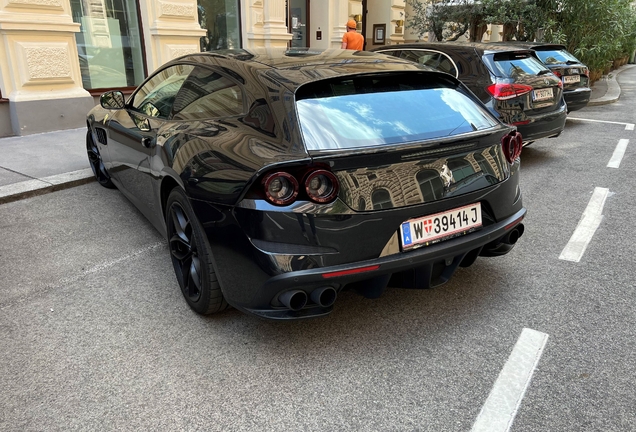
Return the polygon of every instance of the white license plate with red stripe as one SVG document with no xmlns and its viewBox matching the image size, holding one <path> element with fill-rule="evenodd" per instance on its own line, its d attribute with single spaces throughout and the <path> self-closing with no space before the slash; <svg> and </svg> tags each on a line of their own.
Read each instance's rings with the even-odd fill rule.
<svg viewBox="0 0 636 432">
<path fill-rule="evenodd" d="M 480 203 L 477 203 L 444 212 L 409 220 L 400 225 L 402 249 L 405 250 L 418 246 L 427 245 L 441 241 L 477 230 L 482 227 L 481 208 Z"/>
<path fill-rule="evenodd" d="M 580 82 L 580 75 L 573 75 L 569 76 L 565 76 L 564 75 L 563 80 L 565 84 L 576 83 Z"/>
</svg>

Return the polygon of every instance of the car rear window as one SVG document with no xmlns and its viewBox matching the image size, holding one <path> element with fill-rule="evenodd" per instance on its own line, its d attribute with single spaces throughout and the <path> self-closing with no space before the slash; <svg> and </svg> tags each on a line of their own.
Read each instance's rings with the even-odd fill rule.
<svg viewBox="0 0 636 432">
<path fill-rule="evenodd" d="M 357 76 L 319 81 L 302 86 L 296 93 L 296 103 L 303 135 L 308 150 L 360 148 L 447 137 L 494 127 L 499 123 L 482 105 L 476 102 L 455 82 L 437 73 L 413 73 L 404 74 L 390 74 Z"/>
<path fill-rule="evenodd" d="M 548 65 L 559 64 L 568 64 L 579 63 L 579 60 L 570 53 L 564 49 L 556 49 L 554 50 L 535 50 L 538 56 L 544 63 Z"/>
<path fill-rule="evenodd" d="M 511 78 L 516 78 L 525 75 L 536 75 L 547 68 L 531 54 L 526 52 L 521 53 L 509 52 L 495 54 L 493 58 L 494 64 L 500 76 Z"/>
</svg>

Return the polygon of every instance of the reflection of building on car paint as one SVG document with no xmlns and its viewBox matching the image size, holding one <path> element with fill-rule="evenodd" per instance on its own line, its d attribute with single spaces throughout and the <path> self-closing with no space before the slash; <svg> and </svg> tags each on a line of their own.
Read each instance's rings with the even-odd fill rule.
<svg viewBox="0 0 636 432">
<path fill-rule="evenodd" d="M 203 314 L 219 312 L 229 306 L 270 319 L 294 319 L 330 314 L 340 291 L 351 289 L 368 297 L 378 297 L 386 287 L 431 288 L 445 283 L 459 267 L 471 266 L 479 256 L 497 256 L 509 253 L 523 232 L 524 209 L 519 188 L 519 156 L 523 142 L 514 128 L 501 123 L 454 77 L 395 58 L 344 50 L 232 50 L 194 54 L 174 60 L 155 72 L 126 102 L 121 91 L 106 92 L 88 116 L 87 151 L 91 166 L 100 185 L 119 188 L 166 238 L 174 271 L 184 299 L 194 311 Z M 416 237 L 403 236 L 406 229 Z"/>
</svg>

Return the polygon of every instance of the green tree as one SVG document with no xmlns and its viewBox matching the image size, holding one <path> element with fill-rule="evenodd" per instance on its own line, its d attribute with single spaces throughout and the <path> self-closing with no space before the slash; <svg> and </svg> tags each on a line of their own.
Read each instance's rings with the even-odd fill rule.
<svg viewBox="0 0 636 432">
<path fill-rule="evenodd" d="M 482 21 L 481 16 L 481 3 L 470 0 L 431 0 L 427 1 L 417 0 L 406 0 L 406 3 L 411 6 L 413 13 L 406 16 L 407 20 L 406 27 L 412 29 L 417 33 L 419 38 L 422 38 L 426 33 L 431 32 L 435 35 L 436 39 L 441 41 L 443 40 L 454 41 L 469 32 L 473 35 Z"/>
<path fill-rule="evenodd" d="M 569 51 L 573 53 L 593 70 L 601 70 L 607 67 L 612 60 L 631 54 L 636 46 L 636 14 L 629 0 L 545 0 L 546 11 L 550 16 L 545 30 L 545 40 L 549 42 L 557 42 L 564 43 Z"/>
<path fill-rule="evenodd" d="M 504 40 L 510 40 L 514 39 L 520 41 L 534 41 L 537 33 L 545 24 L 549 15 L 543 5 L 533 0 L 509 0 L 505 1 L 495 0 L 482 0 L 483 14 L 485 21 L 490 24 L 499 24 L 504 25 Z"/>
</svg>

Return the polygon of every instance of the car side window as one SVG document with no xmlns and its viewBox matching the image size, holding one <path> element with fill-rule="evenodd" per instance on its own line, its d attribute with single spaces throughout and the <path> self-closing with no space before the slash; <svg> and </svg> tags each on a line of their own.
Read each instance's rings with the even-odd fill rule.
<svg viewBox="0 0 636 432">
<path fill-rule="evenodd" d="M 137 111 L 152 117 L 168 118 L 177 94 L 194 67 L 190 65 L 176 65 L 164 69 L 157 73 L 136 92 L 132 104 L 132 108 Z"/>
<path fill-rule="evenodd" d="M 411 51 L 405 50 L 400 53 L 400 58 L 415 62 L 452 75 L 456 77 L 457 75 L 457 70 L 452 60 L 445 54 L 439 52 L 424 50 L 413 50 Z"/>
<path fill-rule="evenodd" d="M 243 102 L 243 93 L 240 86 L 232 80 L 211 69 L 204 67 L 197 66 L 192 72 L 178 93 L 173 107 L 172 120 L 190 120 L 216 118 L 220 118 L 240 115 L 245 112 Z"/>
</svg>

